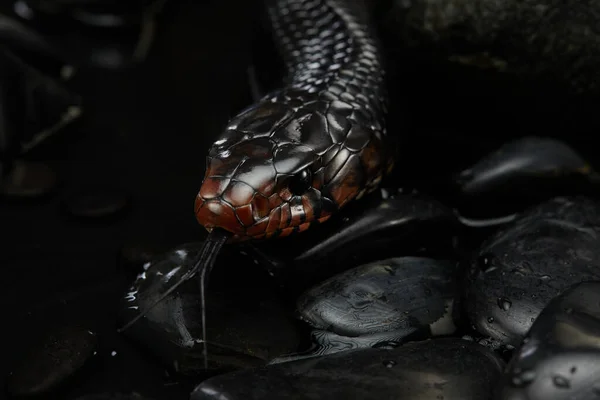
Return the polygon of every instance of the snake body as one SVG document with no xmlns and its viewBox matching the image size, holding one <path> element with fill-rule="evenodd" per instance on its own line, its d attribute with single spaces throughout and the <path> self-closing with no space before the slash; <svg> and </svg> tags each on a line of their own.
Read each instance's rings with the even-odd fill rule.
<svg viewBox="0 0 600 400">
<path fill-rule="evenodd" d="M 280 237 L 303 231 L 316 222 L 324 222 L 335 212 L 350 202 L 376 189 L 383 176 L 392 168 L 393 156 L 385 127 L 387 101 L 384 66 L 381 47 L 371 25 L 366 4 L 359 0 L 267 0 L 267 8 L 276 45 L 286 66 L 286 76 L 280 88 L 271 92 L 230 120 L 209 151 L 204 179 L 195 202 L 196 219 L 207 229 L 220 228 L 233 233 L 231 241 Z"/>
</svg>

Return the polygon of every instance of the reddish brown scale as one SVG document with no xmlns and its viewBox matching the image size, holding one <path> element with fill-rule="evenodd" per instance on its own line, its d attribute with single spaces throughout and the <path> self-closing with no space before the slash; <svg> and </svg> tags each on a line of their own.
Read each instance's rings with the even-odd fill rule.
<svg viewBox="0 0 600 400">
<path fill-rule="evenodd" d="M 306 197 L 302 197 L 302 202 L 307 221 L 312 221 L 315 215 L 314 216 L 314 211 L 313 207 L 310 202 Z"/>
<path fill-rule="evenodd" d="M 294 233 L 295 229 L 294 227 L 290 227 L 281 230 L 278 236 L 281 237 L 289 236 L 290 234 Z"/>
<path fill-rule="evenodd" d="M 361 157 L 361 161 L 365 169 L 367 176 L 373 177 L 377 175 L 381 168 L 382 161 L 379 155 L 381 151 L 382 143 L 374 137 L 370 144 L 364 148 L 360 156 Z"/>
<path fill-rule="evenodd" d="M 250 204 L 254 196 L 255 192 L 253 188 L 244 183 L 232 181 L 221 197 L 224 201 L 228 203 L 234 207 L 239 207 Z"/>
<path fill-rule="evenodd" d="M 279 195 L 278 194 L 274 194 L 270 196 L 268 200 L 269 202 L 269 206 L 272 210 L 273 209 L 276 207 L 277 207 L 283 203 L 283 201 Z"/>
<path fill-rule="evenodd" d="M 208 229 L 211 229 L 218 226 L 233 233 L 240 234 L 244 234 L 244 227 L 240 225 L 233 208 L 224 202 L 216 200 L 211 200 L 205 201 L 200 197 L 196 197 L 196 216 L 199 222 Z"/>
<path fill-rule="evenodd" d="M 290 201 L 293 196 L 293 195 L 288 188 L 283 188 L 279 193 L 280 198 L 284 201 L 286 202 Z"/>
<path fill-rule="evenodd" d="M 279 228 L 283 229 L 289 226 L 289 222 L 291 218 L 291 212 L 289 203 L 286 203 L 281 206 L 281 218 Z"/>
<path fill-rule="evenodd" d="M 225 189 L 230 182 L 230 179 L 226 178 L 216 178 L 208 177 L 204 182 L 198 195 L 205 199 L 212 199 L 218 197 Z"/>
<path fill-rule="evenodd" d="M 239 219 L 245 227 L 249 227 L 255 223 L 254 215 L 253 217 L 252 205 L 248 204 L 237 208 L 235 211 Z"/>
<path fill-rule="evenodd" d="M 278 207 L 273 210 L 272 211 L 269 216 L 269 221 L 268 225 L 266 229 L 267 235 L 271 234 L 271 235 L 275 233 L 279 228 L 279 227 L 281 220 L 281 216 L 282 212 L 280 207 Z"/>
<path fill-rule="evenodd" d="M 271 210 L 271 208 L 269 204 L 269 200 L 263 196 L 259 194 L 255 196 L 253 204 L 254 206 L 253 212 L 254 211 L 255 220 L 260 220 L 267 216 Z"/>
<path fill-rule="evenodd" d="M 301 224 L 298 228 L 298 232 L 302 232 L 306 230 L 310 227 L 310 223 L 303 223 L 305 224 Z"/>
<path fill-rule="evenodd" d="M 263 219 L 253 225 L 246 230 L 246 234 L 250 236 L 256 236 L 262 234 L 264 234 L 269 223 L 269 222 L 268 218 L 263 218 Z"/>
<path fill-rule="evenodd" d="M 332 188 L 330 191 L 332 198 L 340 207 L 357 195 L 361 188 L 362 181 L 360 160 L 357 155 L 352 155 L 335 177 L 330 183 Z"/>
</svg>

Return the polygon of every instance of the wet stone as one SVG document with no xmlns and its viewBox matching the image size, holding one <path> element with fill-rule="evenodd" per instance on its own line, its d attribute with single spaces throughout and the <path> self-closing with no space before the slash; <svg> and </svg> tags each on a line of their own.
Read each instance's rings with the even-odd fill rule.
<svg viewBox="0 0 600 400">
<path fill-rule="evenodd" d="M 544 399 L 561 400 L 581 399 L 588 400 L 600 399 L 600 282 L 584 282 L 573 286 L 551 301 L 539 316 L 524 340 L 522 346 L 515 354 L 509 364 L 498 395 L 497 400 L 540 400 Z"/>
<path fill-rule="evenodd" d="M 585 195 L 593 192 L 598 194 L 600 180 L 598 175 L 586 160 L 565 143 L 555 139 L 539 137 L 524 137 L 508 143 L 499 148 L 456 176 L 455 183 L 461 193 L 462 201 L 459 208 L 466 217 L 486 217 L 510 214 L 521 211 L 527 207 L 556 196 L 571 195 Z"/>
<path fill-rule="evenodd" d="M 407 400 L 430 399 L 459 400 L 471 399 L 486 400 L 491 399 L 493 387 L 500 375 L 503 364 L 493 353 L 478 344 L 454 338 L 409 343 L 396 348 L 360 349 L 314 358 L 277 364 L 251 370 L 239 371 L 211 378 L 200 384 L 191 394 L 190 400 L 219 399 L 239 400 L 297 398 L 300 392 L 305 399 L 398 399 Z"/>
<path fill-rule="evenodd" d="M 300 341 L 297 323 L 286 310 L 269 275 L 255 266 L 251 259 L 231 251 L 226 247 L 219 255 L 210 278 L 206 302 L 207 310 L 208 373 L 265 364 L 277 355 L 291 353 L 298 350 Z M 123 332 L 129 339 L 145 348 L 172 371 L 184 375 L 204 375 L 201 308 L 198 277 L 196 276 L 183 284 L 155 306 L 144 316 Z M 158 298 L 180 280 L 192 265 L 203 243 L 190 243 L 178 246 L 152 261 L 137 278 L 124 298 L 119 315 L 119 327 L 124 325 L 156 302 Z"/>
<path fill-rule="evenodd" d="M 3 177 L 0 188 L 0 193 L 4 198 L 11 199 L 20 199 L 37 198 L 48 194 L 53 191 L 57 183 L 57 177 L 55 172 L 49 167 L 40 163 L 17 161 L 10 172 L 6 177 Z"/>
<path fill-rule="evenodd" d="M 43 341 L 38 345 L 32 346 L 27 354 L 12 371 L 7 380 L 7 387 L 10 394 L 14 396 L 30 396 L 44 394 L 56 388 L 70 378 L 83 367 L 94 354 L 97 343 L 97 336 L 92 332 L 82 327 L 64 327 L 47 334 Z"/>
<path fill-rule="evenodd" d="M 422 340 L 424 337 L 431 336 L 419 331 L 407 335 L 405 331 L 397 331 L 369 334 L 353 337 L 339 335 L 333 332 L 324 330 L 313 330 L 311 333 L 311 345 L 307 350 L 291 354 L 282 355 L 270 360 L 269 364 L 274 364 L 321 356 L 351 350 L 365 348 L 384 348 L 388 346 L 397 347 L 404 342 L 416 340 Z"/>
<path fill-rule="evenodd" d="M 425 336 L 452 334 L 455 329 L 452 314 L 454 299 L 457 295 L 456 268 L 455 262 L 417 257 L 403 257 L 383 260 L 358 267 L 333 277 L 311 289 L 298 299 L 297 308 L 301 318 L 317 329 L 328 330 L 339 335 L 353 337 L 378 333 L 395 331 L 398 338 L 418 333 Z"/>
<path fill-rule="evenodd" d="M 514 222 L 485 241 L 471 260 L 467 273 L 465 303 L 469 320 L 482 335 L 498 339 L 503 343 L 518 346 L 540 313 L 553 298 L 574 284 L 588 280 L 600 280 L 600 203 L 584 197 L 558 197 L 530 209 L 518 217 Z"/>
<path fill-rule="evenodd" d="M 66 211 L 72 216 L 86 218 L 100 218 L 112 216 L 118 214 L 123 211 L 128 207 L 130 200 L 129 195 L 119 190 L 102 189 L 91 190 L 75 194 L 69 197 L 65 200 L 63 205 Z"/>
</svg>

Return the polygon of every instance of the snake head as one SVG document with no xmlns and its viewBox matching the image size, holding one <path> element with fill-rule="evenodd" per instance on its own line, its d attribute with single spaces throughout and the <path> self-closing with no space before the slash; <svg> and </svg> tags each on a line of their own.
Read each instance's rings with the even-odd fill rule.
<svg viewBox="0 0 600 400">
<path fill-rule="evenodd" d="M 321 157 L 311 148 L 303 144 L 279 140 L 272 134 L 260 135 L 261 131 L 272 132 L 274 126 L 288 126 L 291 122 L 287 110 L 276 106 L 268 107 L 261 106 L 249 110 L 230 122 L 223 135 L 214 143 L 209 152 L 205 176 L 195 202 L 196 219 L 209 231 L 216 227 L 224 229 L 234 234 L 232 240 L 256 239 L 287 235 L 306 230 L 313 221 L 325 221 L 335 208 L 333 202 L 322 195 L 324 180 Z M 261 122 L 266 119 L 265 128 L 261 130 Z"/>
<path fill-rule="evenodd" d="M 304 231 L 314 222 L 324 222 L 338 209 L 360 193 L 380 169 L 375 142 L 371 134 L 348 122 L 347 117 L 352 110 L 327 105 L 292 109 L 287 105 L 274 102 L 264 102 L 249 108 L 231 121 L 220 138 L 214 143 L 209 152 L 204 180 L 195 202 L 196 219 L 208 230 L 218 227 L 233 233 L 232 241 L 286 236 L 292 233 Z"/>
</svg>

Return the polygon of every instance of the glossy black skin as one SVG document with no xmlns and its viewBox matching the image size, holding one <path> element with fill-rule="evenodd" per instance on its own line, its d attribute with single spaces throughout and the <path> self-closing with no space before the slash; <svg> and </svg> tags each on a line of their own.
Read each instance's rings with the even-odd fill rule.
<svg viewBox="0 0 600 400">
<path fill-rule="evenodd" d="M 209 151 L 205 178 L 196 200 L 195 209 L 198 221 L 209 230 L 219 227 L 234 233 L 232 240 L 256 239 L 287 235 L 307 229 L 311 223 L 328 219 L 331 214 L 351 201 L 375 189 L 391 165 L 392 155 L 386 142 L 385 120 L 387 97 L 385 89 L 383 61 L 376 34 L 372 31 L 368 8 L 360 1 L 336 0 L 269 0 L 267 6 L 276 44 L 286 65 L 287 76 L 281 88 L 272 92 L 231 120 Z"/>
</svg>

